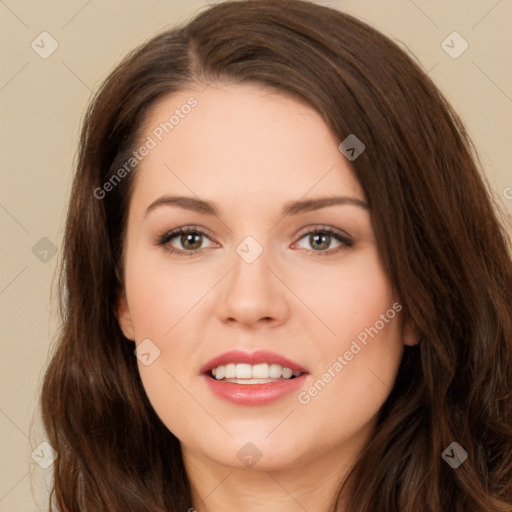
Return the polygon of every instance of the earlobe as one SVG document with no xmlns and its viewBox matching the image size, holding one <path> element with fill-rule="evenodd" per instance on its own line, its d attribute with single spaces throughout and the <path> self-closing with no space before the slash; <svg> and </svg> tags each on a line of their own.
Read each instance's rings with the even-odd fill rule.
<svg viewBox="0 0 512 512">
<path fill-rule="evenodd" d="M 124 291 L 119 291 L 117 300 L 116 309 L 116 314 L 118 322 L 123 333 L 126 338 L 133 341 L 135 340 L 134 331 L 130 313 Z"/>
</svg>

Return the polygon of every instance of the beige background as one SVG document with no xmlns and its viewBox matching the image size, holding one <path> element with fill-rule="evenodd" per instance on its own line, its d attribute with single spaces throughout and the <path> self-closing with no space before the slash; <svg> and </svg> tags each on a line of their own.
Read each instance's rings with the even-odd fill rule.
<svg viewBox="0 0 512 512">
<path fill-rule="evenodd" d="M 42 468 L 31 459 L 31 452 L 44 438 L 34 418 L 42 374 L 56 327 L 55 301 L 49 297 L 59 254 L 52 256 L 52 245 L 60 249 L 66 204 L 70 188 L 72 166 L 80 121 L 91 93 L 125 53 L 160 30 L 188 19 L 208 5 L 206 1 L 156 0 L 142 2 L 114 0 L 30 1 L 0 0 L 0 31 L 3 65 L 0 73 L 1 151 L 0 223 L 2 231 L 2 260 L 0 275 L 0 302 L 2 337 L 0 357 L 2 384 L 0 395 L 0 512 L 37 511 L 29 486 L 42 487 L 51 470 Z M 508 213 L 512 211 L 511 133 L 512 129 L 512 67 L 510 62 L 512 6 L 511 0 L 372 0 L 319 2 L 351 13 L 375 26 L 414 54 L 455 107 L 473 136 L 495 195 Z M 440 43 L 455 30 L 469 43 L 468 49 L 455 60 L 446 53 Z M 58 49 L 45 60 L 30 45 L 45 30 L 58 42 Z"/>
</svg>

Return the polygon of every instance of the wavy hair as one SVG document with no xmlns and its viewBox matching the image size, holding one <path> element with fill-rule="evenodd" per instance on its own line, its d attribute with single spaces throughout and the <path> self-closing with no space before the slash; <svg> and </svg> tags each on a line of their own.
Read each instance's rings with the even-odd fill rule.
<svg viewBox="0 0 512 512">
<path fill-rule="evenodd" d="M 380 412 L 376 434 L 365 447 L 348 477 L 351 491 L 345 512 L 511 512 L 512 506 L 512 268 L 509 239 L 498 215 L 475 149 L 459 117 L 421 67 L 394 42 L 366 24 L 345 13 L 302 0 L 247 0 L 222 3 L 200 13 L 185 25 L 163 32 L 128 55 L 110 74 L 92 100 L 84 120 L 66 224 L 59 286 L 61 325 L 58 340 L 44 378 L 41 397 L 42 416 L 48 439 L 59 455 L 54 464 L 50 509 L 65 512 L 184 512 L 192 506 L 190 489 L 178 440 L 159 419 L 148 400 L 138 373 L 133 343 L 123 336 L 115 312 L 116 297 L 123 287 L 122 250 L 134 170 L 100 200 L 94 192 L 105 184 L 134 151 L 149 110 L 163 97 L 183 89 L 212 82 L 263 85 L 306 103 L 319 113 L 340 142 L 352 133 L 365 143 L 366 151 L 351 164 L 368 200 L 380 255 L 392 284 L 420 335 L 420 344 L 405 349 L 395 384 Z M 468 452 L 468 458 L 455 470 L 443 460 L 442 453 L 454 440 Z"/>
</svg>

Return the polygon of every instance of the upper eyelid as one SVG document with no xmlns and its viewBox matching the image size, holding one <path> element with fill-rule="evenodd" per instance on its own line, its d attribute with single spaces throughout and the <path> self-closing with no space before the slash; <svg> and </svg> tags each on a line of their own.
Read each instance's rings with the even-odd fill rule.
<svg viewBox="0 0 512 512">
<path fill-rule="evenodd" d="M 301 237 L 310 233 L 317 231 L 321 232 L 323 230 L 335 233 L 341 236 L 345 236 L 349 238 L 352 238 L 349 233 L 336 227 L 322 224 L 313 224 L 302 228 L 293 236 L 299 236 L 299 232 Z"/>
</svg>

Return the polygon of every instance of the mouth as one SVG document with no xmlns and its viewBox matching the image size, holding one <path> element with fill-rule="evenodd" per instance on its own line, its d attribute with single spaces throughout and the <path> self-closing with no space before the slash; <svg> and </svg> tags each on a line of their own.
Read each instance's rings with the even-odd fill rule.
<svg viewBox="0 0 512 512">
<path fill-rule="evenodd" d="M 221 398 L 240 405 L 263 405 L 278 400 L 304 385 L 305 379 L 309 372 L 298 364 L 278 354 L 266 351 L 259 351 L 251 353 L 240 351 L 232 351 L 223 354 L 206 363 L 201 369 L 201 373 L 205 379 L 209 389 L 216 395 Z"/>
</svg>

